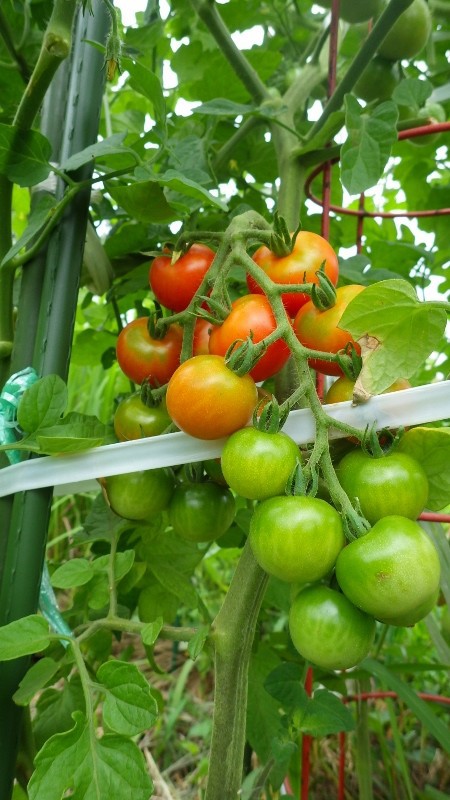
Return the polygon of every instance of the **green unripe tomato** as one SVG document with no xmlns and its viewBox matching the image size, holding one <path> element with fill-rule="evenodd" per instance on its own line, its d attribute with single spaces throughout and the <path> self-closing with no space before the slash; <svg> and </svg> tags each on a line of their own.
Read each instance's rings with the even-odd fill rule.
<svg viewBox="0 0 450 800">
<path fill-rule="evenodd" d="M 393 91 L 399 83 L 401 78 L 400 72 L 398 64 L 392 62 L 380 57 L 375 57 L 364 70 L 354 87 L 354 91 L 357 96 L 369 103 L 375 101 L 380 102 L 391 99 Z"/>
<path fill-rule="evenodd" d="M 138 471 L 105 478 L 102 483 L 112 510 L 121 517 L 132 520 L 144 520 L 149 518 L 165 509 L 168 505 L 174 490 L 174 479 L 171 471 L 163 468 Z"/>
<path fill-rule="evenodd" d="M 373 642 L 376 628 L 375 620 L 354 606 L 343 594 L 324 585 L 316 585 L 305 588 L 297 595 L 292 604 L 289 616 L 289 628 L 292 641 L 299 654 L 309 661 L 324 669 L 339 670 L 352 668 L 368 655 Z"/>
<path fill-rule="evenodd" d="M 345 538 L 340 514 L 333 507 L 323 500 L 316 498 L 300 496 L 271 497 L 258 505 L 251 519 L 249 537 L 253 553 L 260 566 L 268 573 L 286 582 L 303 584 L 317 581 L 328 575 L 333 568 L 339 553 L 345 544 Z"/>
<path fill-rule="evenodd" d="M 379 520 L 367 534 L 347 545 L 339 554 L 336 564 L 336 577 L 343 592 L 354 605 L 384 623 L 399 626 L 412 626 L 425 616 L 433 607 L 438 596 L 440 579 L 440 564 L 437 552 L 432 542 L 418 523 L 400 516 L 393 515 Z"/>
<path fill-rule="evenodd" d="M 235 512 L 235 499 L 230 490 L 211 481 L 196 483 L 185 483 L 177 486 L 171 500 L 168 511 L 170 524 L 179 536 L 191 542 L 209 542 L 219 538 L 228 530 L 234 520 Z"/>
<path fill-rule="evenodd" d="M 370 20 L 379 13 L 381 6 L 381 0 L 341 0 L 340 5 L 340 17 L 344 20 L 350 23 L 358 23 Z M 330 10 L 332 6 L 332 0 L 320 0 L 319 5 Z"/>
<path fill-rule="evenodd" d="M 413 58 L 421 51 L 427 42 L 431 32 L 432 24 L 432 19 L 430 10 L 426 0 L 413 0 L 412 4 L 401 14 L 390 30 L 378 49 L 378 54 L 393 61 Z M 384 0 L 386 6 L 388 0 Z"/>
<path fill-rule="evenodd" d="M 283 432 L 273 433 L 264 432 L 251 427 L 245 427 L 232 434 L 226 442 L 222 452 L 221 461 L 222 471 L 225 479 L 229 485 L 237 494 L 248 499 L 261 500 L 284 493 L 286 484 L 300 457 L 300 451 L 295 442 Z"/>
<path fill-rule="evenodd" d="M 423 125 L 430 124 L 441 123 L 446 121 L 446 112 L 442 105 L 435 103 L 428 103 L 418 111 L 417 115 L 419 119 L 423 119 Z M 410 139 L 411 144 L 419 147 L 428 146 L 438 141 L 442 134 L 438 132 L 416 137 Z"/>
<path fill-rule="evenodd" d="M 355 382 L 346 376 L 341 376 L 331 385 L 326 394 L 324 401 L 326 403 L 332 404 L 345 401 L 351 401 L 353 397 Z M 406 379 L 402 378 L 398 378 L 397 380 L 381 393 L 389 393 L 411 388 L 410 382 Z"/>
<path fill-rule="evenodd" d="M 404 453 L 394 451 L 380 458 L 374 458 L 358 449 L 346 454 L 335 469 L 340 483 L 352 502 L 359 501 L 362 513 L 372 525 L 385 516 L 398 515 L 416 520 L 423 510 L 427 501 L 429 488 L 427 477 L 421 465 L 413 458 Z"/>
<path fill-rule="evenodd" d="M 147 406 L 142 402 L 140 392 L 136 392 L 123 399 L 118 405 L 114 415 L 113 423 L 115 432 L 119 441 L 125 441 L 158 435 L 162 433 L 172 422 L 164 403 L 158 406 Z"/>
</svg>

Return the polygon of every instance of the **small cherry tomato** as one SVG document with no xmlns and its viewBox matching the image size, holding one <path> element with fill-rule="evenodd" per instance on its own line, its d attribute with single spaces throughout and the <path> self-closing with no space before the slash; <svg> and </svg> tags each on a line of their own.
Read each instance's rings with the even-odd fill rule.
<svg viewBox="0 0 450 800">
<path fill-rule="evenodd" d="M 324 402 L 328 404 L 332 404 L 345 401 L 351 401 L 353 398 L 353 394 L 355 382 L 350 379 L 346 376 L 341 376 L 332 384 L 325 395 Z M 411 385 L 409 381 L 403 378 L 398 378 L 391 386 L 384 390 L 383 394 L 399 391 L 405 389 L 411 388 Z"/>
<path fill-rule="evenodd" d="M 192 436 L 202 439 L 216 439 L 228 436 L 236 430 L 248 424 L 257 401 L 257 388 L 250 375 L 238 376 L 228 367 L 222 357 L 214 355 L 199 355 L 187 360 L 180 365 L 171 378 L 167 389 L 166 402 L 168 411 L 172 419 L 179 428 Z"/>
<path fill-rule="evenodd" d="M 347 545 L 339 554 L 336 564 L 336 578 L 343 592 L 354 605 L 384 623 L 400 626 L 412 626 L 425 616 L 436 603 L 440 581 L 440 563 L 438 554 L 431 540 L 417 522 L 398 515 L 392 515 L 379 520 L 368 533 Z"/>
<path fill-rule="evenodd" d="M 333 507 L 323 500 L 317 498 L 301 496 L 279 496 L 267 499 L 257 506 L 251 519 L 249 537 L 254 556 L 261 567 L 271 575 L 290 583 L 306 583 L 318 581 L 330 573 L 345 542 L 341 516 Z"/>
<path fill-rule="evenodd" d="M 394 451 L 375 459 L 358 448 L 346 454 L 336 467 L 336 473 L 342 486 L 352 502 L 358 500 L 362 513 L 372 525 L 383 517 L 395 514 L 415 520 L 423 510 L 428 498 L 429 487 L 427 476 L 421 465 L 413 458 L 405 453 Z"/>
<path fill-rule="evenodd" d="M 210 248 L 203 244 L 193 244 L 173 265 L 171 261 L 171 255 L 162 255 L 155 258 L 150 266 L 149 277 L 150 286 L 156 298 L 160 304 L 171 310 L 178 312 L 185 310 L 197 291 L 216 254 Z"/>
<path fill-rule="evenodd" d="M 368 655 L 374 639 L 376 628 L 375 620 L 352 604 L 345 595 L 324 585 L 317 584 L 303 588 L 295 598 L 292 604 L 289 616 L 289 627 L 291 638 L 295 648 L 303 658 L 324 669 L 338 670 L 349 669 L 355 666 Z"/>
<path fill-rule="evenodd" d="M 171 471 L 163 468 L 150 469 L 111 476 L 103 479 L 102 483 L 112 510 L 122 518 L 134 520 L 145 520 L 167 508 L 174 490 L 174 478 Z"/>
<path fill-rule="evenodd" d="M 252 332 L 253 342 L 257 343 L 272 333 L 276 328 L 276 322 L 269 301 L 265 296 L 254 294 L 242 296 L 232 303 L 232 309 L 229 315 L 220 326 L 213 326 L 210 334 L 209 350 L 211 354 L 225 356 L 228 349 L 236 339 L 247 339 Z M 255 381 L 262 381 L 270 377 L 280 370 L 291 354 L 283 339 L 271 343 L 256 365 L 249 373 Z"/>
<path fill-rule="evenodd" d="M 221 463 L 224 476 L 229 485 L 237 494 L 248 499 L 262 500 L 277 495 L 283 494 L 288 480 L 300 458 L 300 451 L 295 442 L 283 432 L 271 433 L 258 430 L 253 427 L 246 427 L 233 433 L 226 442 L 222 452 Z"/>
<path fill-rule="evenodd" d="M 182 342 L 182 328 L 175 324 L 170 325 L 162 338 L 153 338 L 148 329 L 149 317 L 142 317 L 134 320 L 126 325 L 119 334 L 116 345 L 116 352 L 118 364 L 125 375 L 137 384 L 142 384 L 146 379 L 152 387 L 164 385 L 169 379 L 179 365 Z"/>
<path fill-rule="evenodd" d="M 212 327 L 212 323 L 205 319 L 198 316 L 195 323 L 193 341 L 193 355 L 205 355 L 209 354 L 209 346 L 210 334 Z"/>
<path fill-rule="evenodd" d="M 119 441 L 135 440 L 140 438 L 149 437 L 161 434 L 170 425 L 172 421 L 168 413 L 164 402 L 157 406 L 147 406 L 142 402 L 140 392 L 136 392 L 123 399 L 118 405 L 114 415 L 113 423 L 115 432 Z"/>
<path fill-rule="evenodd" d="M 336 302 L 334 306 L 322 311 L 315 306 L 312 301 L 307 302 L 299 311 L 294 320 L 293 327 L 299 341 L 307 348 L 330 353 L 336 353 L 352 343 L 359 355 L 360 349 L 349 333 L 339 328 L 340 319 L 349 304 L 365 287 L 357 285 L 347 285 L 336 289 Z M 312 368 L 321 373 L 329 375 L 342 375 L 342 369 L 334 362 L 329 362 L 319 359 L 310 359 L 309 363 Z"/>
<path fill-rule="evenodd" d="M 220 486 L 216 483 L 207 481 L 196 483 L 184 483 L 177 486 L 171 500 L 168 510 L 170 524 L 179 536 L 191 542 L 209 542 L 219 538 L 228 530 L 233 521 L 235 514 L 235 500 L 228 488 Z"/>
<path fill-rule="evenodd" d="M 278 257 L 265 246 L 260 247 L 253 255 L 253 260 L 267 275 L 274 282 L 280 284 L 287 284 L 318 283 L 316 273 L 325 261 L 324 272 L 335 286 L 336 285 L 339 273 L 338 259 L 336 253 L 326 239 L 313 232 L 300 231 L 297 236 L 292 253 L 283 257 Z M 309 295 L 302 293 L 287 293 L 282 295 L 283 304 L 290 317 L 294 317 L 300 308 L 310 300 Z M 257 294 L 263 293 L 257 282 L 252 276 L 247 275 L 247 284 L 250 292 Z"/>
</svg>

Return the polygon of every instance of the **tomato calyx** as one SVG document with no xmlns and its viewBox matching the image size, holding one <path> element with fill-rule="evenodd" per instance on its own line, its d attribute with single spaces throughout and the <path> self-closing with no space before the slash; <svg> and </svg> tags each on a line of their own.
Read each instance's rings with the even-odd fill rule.
<svg viewBox="0 0 450 800">
<path fill-rule="evenodd" d="M 291 406 L 287 403 L 279 404 L 275 398 L 269 402 L 264 398 L 259 401 L 254 410 L 252 417 L 252 424 L 255 429 L 268 433 L 278 433 L 284 425 L 287 419 Z"/>
<path fill-rule="evenodd" d="M 325 272 L 326 260 L 324 260 L 315 274 L 319 283 L 311 283 L 311 300 L 316 307 L 317 308 L 322 311 L 332 307 L 336 304 L 336 290 L 334 285 Z"/>
<path fill-rule="evenodd" d="M 337 363 L 346 377 L 355 382 L 362 368 L 362 359 L 352 342 L 349 342 L 343 351 L 338 351 L 336 358 Z"/>
<path fill-rule="evenodd" d="M 311 467 L 308 463 L 304 468 L 300 462 L 298 462 L 291 474 L 286 484 L 285 494 L 291 496 L 297 496 L 316 497 L 319 487 L 319 474 L 316 466 Z"/>
<path fill-rule="evenodd" d="M 201 483 L 206 482 L 207 478 L 204 473 L 203 462 L 193 462 L 185 465 L 185 473 L 188 483 Z"/>
<path fill-rule="evenodd" d="M 250 372 L 267 349 L 268 345 L 266 342 L 269 337 L 257 343 L 253 343 L 253 335 L 251 331 L 248 339 L 237 339 L 232 342 L 225 353 L 224 359 L 227 366 L 238 376 L 242 376 Z"/>
<path fill-rule="evenodd" d="M 299 233 L 302 227 L 300 222 L 293 234 L 291 234 L 284 218 L 277 212 L 275 212 L 274 217 L 273 231 L 271 234 L 269 244 L 269 249 L 278 257 L 282 258 L 288 256 L 292 253 L 298 233 Z"/>
</svg>

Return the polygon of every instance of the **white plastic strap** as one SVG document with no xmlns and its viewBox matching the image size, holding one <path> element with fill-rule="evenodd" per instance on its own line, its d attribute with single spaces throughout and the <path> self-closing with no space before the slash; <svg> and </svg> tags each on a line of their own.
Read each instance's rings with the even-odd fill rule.
<svg viewBox="0 0 450 800">
<path fill-rule="evenodd" d="M 71 494 L 98 488 L 96 478 L 146 469 L 179 465 L 219 457 L 226 439 L 207 441 L 194 438 L 180 432 L 126 442 L 106 445 L 82 453 L 63 456 L 49 456 L 32 459 L 0 469 L 0 497 L 19 491 L 55 486 L 57 494 Z M 322 407 L 330 417 L 361 429 L 374 424 L 377 430 L 384 428 L 394 428 L 447 419 L 450 414 L 450 381 L 374 396 L 364 405 L 354 406 L 348 401 Z M 310 409 L 301 409 L 290 413 L 283 430 L 299 444 L 305 444 L 315 439 L 315 421 Z M 336 430 L 331 430 L 331 438 L 339 438 L 345 435 Z"/>
</svg>

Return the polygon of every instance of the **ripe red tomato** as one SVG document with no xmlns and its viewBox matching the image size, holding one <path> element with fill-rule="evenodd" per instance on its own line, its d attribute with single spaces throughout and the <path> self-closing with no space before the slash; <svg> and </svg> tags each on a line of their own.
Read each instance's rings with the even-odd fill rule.
<svg viewBox="0 0 450 800">
<path fill-rule="evenodd" d="M 135 440 L 140 438 L 153 436 L 161 434 L 171 423 L 171 419 L 168 413 L 164 402 L 157 406 L 148 406 L 142 402 L 140 392 L 136 392 L 123 399 L 118 405 L 114 415 L 113 425 L 117 438 L 121 441 Z"/>
<path fill-rule="evenodd" d="M 349 544 L 340 552 L 336 564 L 336 577 L 343 592 L 357 607 L 386 624 L 401 626 L 411 626 L 424 617 L 436 603 L 440 581 L 440 563 L 438 554 L 431 540 L 417 522 L 401 516 L 394 515 L 381 518 L 367 534 Z"/>
<path fill-rule="evenodd" d="M 193 344 L 193 355 L 204 355 L 209 354 L 209 345 L 210 333 L 212 326 L 211 322 L 203 318 L 199 317 L 196 320 L 194 331 Z"/>
<path fill-rule="evenodd" d="M 229 369 L 222 357 L 214 355 L 198 355 L 182 363 L 174 373 L 168 384 L 166 399 L 167 408 L 172 419 L 179 428 L 190 435 L 202 439 L 217 439 L 228 436 L 236 430 L 248 424 L 257 401 L 257 388 L 249 373 L 241 377 Z"/>
<path fill-rule="evenodd" d="M 300 231 L 296 238 L 294 249 L 290 255 L 283 257 L 278 257 L 265 246 L 260 247 L 253 255 L 253 259 L 258 266 L 262 268 L 269 278 L 276 283 L 296 284 L 309 283 L 318 283 L 316 273 L 325 260 L 325 273 L 335 286 L 337 283 L 339 271 L 337 255 L 326 239 L 313 232 Z M 290 317 L 294 317 L 299 309 L 310 300 L 308 295 L 301 293 L 287 293 L 282 295 L 283 303 Z M 249 291 L 255 294 L 263 294 L 262 290 L 252 276 L 248 275 L 247 280 Z"/>
<path fill-rule="evenodd" d="M 171 264 L 171 255 L 162 255 L 155 258 L 150 266 L 149 275 L 150 286 L 158 302 L 169 309 L 178 312 L 186 309 L 199 287 L 216 254 L 210 248 L 203 244 L 193 244 L 188 251 L 173 264 Z"/>
<path fill-rule="evenodd" d="M 118 337 L 116 347 L 117 362 L 126 376 L 136 383 L 141 384 L 147 379 L 152 387 L 164 385 L 169 379 L 179 365 L 182 342 L 182 330 L 180 326 L 173 324 L 169 326 L 163 338 L 159 339 L 151 337 L 148 328 L 149 317 L 142 317 L 134 320 L 124 327 Z"/>
<path fill-rule="evenodd" d="M 239 298 L 232 303 L 232 309 L 229 315 L 220 326 L 213 326 L 210 334 L 209 350 L 211 354 L 224 356 L 232 343 L 237 339 L 245 339 L 253 332 L 253 342 L 257 343 L 274 331 L 276 327 L 276 322 L 269 301 L 265 296 L 250 294 Z M 253 369 L 249 373 L 255 381 L 262 381 L 270 377 L 280 370 L 289 357 L 290 351 L 284 341 L 280 339 L 270 345 Z"/>
<path fill-rule="evenodd" d="M 346 285 L 336 290 L 336 302 L 334 306 L 323 311 L 319 310 L 311 300 L 301 308 L 295 318 L 293 326 L 298 339 L 305 347 L 329 353 L 336 353 L 345 348 L 347 344 L 352 343 L 359 354 L 360 349 L 349 333 L 338 327 L 341 317 L 349 303 L 365 288 L 359 285 Z M 309 359 L 310 366 L 317 371 L 329 375 L 342 375 L 342 369 L 334 362 L 329 362 L 318 359 Z"/>
</svg>

